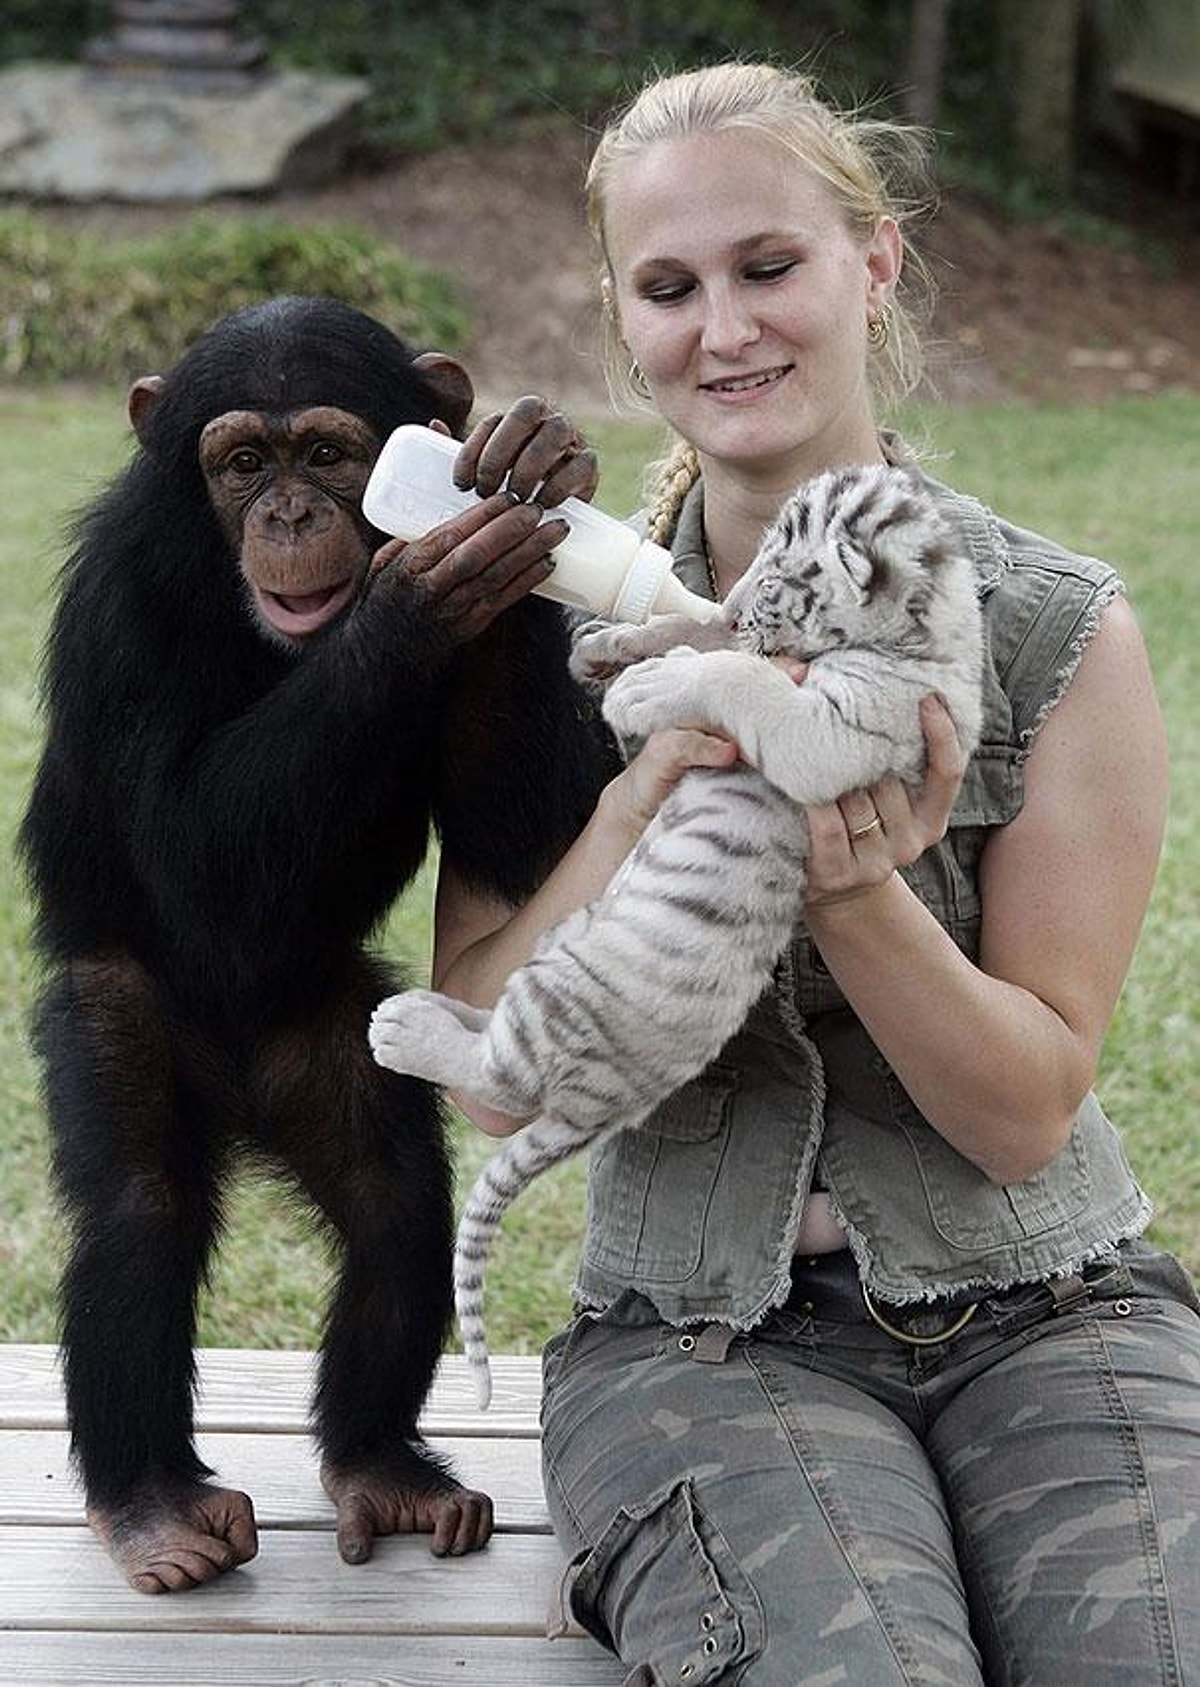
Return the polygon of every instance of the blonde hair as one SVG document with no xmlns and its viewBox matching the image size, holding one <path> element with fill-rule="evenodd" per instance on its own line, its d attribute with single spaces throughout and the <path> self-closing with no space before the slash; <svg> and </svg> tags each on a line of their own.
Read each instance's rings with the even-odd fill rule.
<svg viewBox="0 0 1200 1687">
<path fill-rule="evenodd" d="M 726 62 L 661 78 L 649 83 L 604 130 L 592 156 L 586 179 L 586 216 L 601 255 L 607 295 L 603 321 L 605 371 L 614 401 L 622 409 L 645 404 L 633 384 L 612 298 L 612 276 L 605 225 L 607 190 L 617 167 L 657 142 L 731 130 L 752 131 L 779 145 L 824 181 L 855 235 L 869 241 L 883 218 L 892 218 L 903 231 L 933 203 L 927 184 L 928 137 L 922 129 L 837 110 L 821 99 L 808 75 L 762 63 Z M 867 368 L 874 394 L 882 404 L 893 404 L 915 389 L 921 378 L 921 337 L 916 320 L 930 309 L 933 291 L 925 267 L 907 239 L 903 278 L 888 306 L 886 343 L 872 354 Z M 694 450 L 682 441 L 659 467 L 659 496 L 652 492 L 652 525 L 663 527 L 657 506 L 668 494 L 676 509 L 699 470 Z"/>
</svg>

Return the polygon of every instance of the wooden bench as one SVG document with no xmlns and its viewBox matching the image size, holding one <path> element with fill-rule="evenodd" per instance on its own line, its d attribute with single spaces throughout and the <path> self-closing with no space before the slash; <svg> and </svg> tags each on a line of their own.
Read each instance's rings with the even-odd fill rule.
<svg viewBox="0 0 1200 1687">
<path fill-rule="evenodd" d="M 626 1673 L 604 1649 L 577 1629 L 553 1641 L 545 1633 L 563 1562 L 547 1518 L 540 1481 L 537 1415 L 540 1379 L 537 1360 L 502 1356 L 493 1359 L 494 1399 L 488 1413 L 478 1413 L 462 1360 L 444 1361 L 422 1422 L 432 1444 L 452 1454 L 460 1476 L 494 1495 L 498 1530 L 486 1551 L 460 1559 L 435 1560 L 420 1537 L 382 1540 L 369 1564 L 351 1569 L 340 1562 L 305 1423 L 313 1359 L 308 1353 L 205 1350 L 199 1354 L 199 1452 L 226 1482 L 252 1494 L 261 1531 L 256 1561 L 200 1589 L 152 1598 L 128 1588 L 84 1524 L 80 1494 L 68 1466 L 64 1411 L 55 1350 L 48 1346 L 0 1345 L 0 1687 L 171 1684 L 175 1687 L 316 1687 L 320 1683 L 438 1687 L 472 1682 L 501 1687 L 611 1687 Z"/>
</svg>

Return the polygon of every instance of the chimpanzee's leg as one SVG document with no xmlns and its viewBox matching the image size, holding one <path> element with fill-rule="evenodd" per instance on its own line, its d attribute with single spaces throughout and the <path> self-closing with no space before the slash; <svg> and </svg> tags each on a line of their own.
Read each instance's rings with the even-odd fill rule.
<svg viewBox="0 0 1200 1687">
<path fill-rule="evenodd" d="M 154 1593 L 203 1582 L 255 1555 L 254 1512 L 245 1495 L 210 1485 L 192 1441 L 194 1299 L 219 1223 L 219 1148 L 198 1094 L 189 1083 L 183 1041 L 167 1031 L 151 980 L 125 956 L 76 963 L 45 993 L 35 1035 L 45 1072 L 55 1177 L 72 1230 L 72 1245 L 62 1284 L 63 1359 L 73 1456 L 84 1482 L 90 1522 L 135 1588 Z"/>
<path fill-rule="evenodd" d="M 426 1084 L 381 1069 L 372 1058 L 366 1035 L 372 1007 L 395 986 L 380 970 L 364 962 L 322 1017 L 292 1027 L 263 1051 L 255 1074 L 264 1148 L 281 1158 L 330 1224 L 340 1246 L 341 1268 L 328 1313 L 315 1407 L 325 1486 L 338 1508 L 338 1548 L 347 1563 L 367 1560 L 375 1537 L 396 1532 L 430 1531 L 434 1553 L 461 1553 L 484 1545 L 491 1531 L 491 1504 L 485 1495 L 464 1489 L 417 1435 L 417 1420 L 450 1327 L 453 1232 L 451 1179 L 438 1101 Z"/>
</svg>

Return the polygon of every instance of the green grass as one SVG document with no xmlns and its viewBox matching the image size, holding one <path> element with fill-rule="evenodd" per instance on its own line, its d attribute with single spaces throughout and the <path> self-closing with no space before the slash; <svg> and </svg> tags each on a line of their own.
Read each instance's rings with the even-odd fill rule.
<svg viewBox="0 0 1200 1687">
<path fill-rule="evenodd" d="M 1200 1269 L 1200 1151 L 1195 1128 L 1200 1056 L 1195 1007 L 1200 846 L 1200 736 L 1195 707 L 1195 651 L 1200 645 L 1200 618 L 1191 579 L 1200 542 L 1193 476 L 1200 453 L 1200 398 L 1172 395 L 1116 401 L 1102 407 L 992 407 L 917 415 L 910 430 L 937 446 L 931 469 L 1018 520 L 1113 561 L 1125 575 L 1147 639 L 1170 731 L 1173 765 L 1172 815 L 1162 867 L 1141 944 L 1105 1050 L 1099 1088 L 1158 1211 L 1153 1234 Z M 63 520 L 122 459 L 126 448 L 120 395 L 53 390 L 36 394 L 1 390 L 0 529 L 0 816 L 8 858 L 37 746 L 33 704 L 34 667 L 62 542 Z M 0 1167 L 0 1340 L 53 1340 L 54 1292 L 62 1236 L 47 1195 L 44 1136 L 36 1079 L 24 1038 L 33 977 L 27 945 L 28 907 L 12 871 L 0 892 Z M 200 1339 L 215 1344 L 281 1346 L 312 1343 L 318 1338 L 327 1261 L 320 1243 L 276 1189 L 248 1178 L 235 1190 L 227 1235 L 202 1312 Z M 496 1350 L 533 1351 L 565 1315 L 582 1220 L 583 1167 L 562 1166 L 524 1196 L 508 1217 L 489 1274 L 489 1325 Z M 639 466 L 661 448 L 657 429 L 616 423 L 591 429 L 606 469 L 599 502 L 617 513 L 636 504 Z M 403 900 L 388 928 L 386 946 L 420 972 L 426 967 L 432 870 L 427 868 Z M 461 1180 L 471 1176 L 491 1147 L 460 1121 L 453 1127 Z"/>
</svg>

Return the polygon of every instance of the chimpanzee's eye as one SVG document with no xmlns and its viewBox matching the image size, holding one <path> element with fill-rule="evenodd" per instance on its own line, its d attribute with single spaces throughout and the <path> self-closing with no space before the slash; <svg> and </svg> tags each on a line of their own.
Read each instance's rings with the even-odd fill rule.
<svg viewBox="0 0 1200 1687">
<path fill-rule="evenodd" d="M 308 461 L 310 466 L 320 468 L 333 466 L 342 461 L 344 457 L 344 450 L 333 441 L 323 440 L 315 443 L 309 452 Z"/>
<path fill-rule="evenodd" d="M 226 460 L 227 468 L 237 475 L 250 476 L 259 473 L 263 467 L 263 457 L 258 451 L 243 445 L 231 452 Z"/>
</svg>

